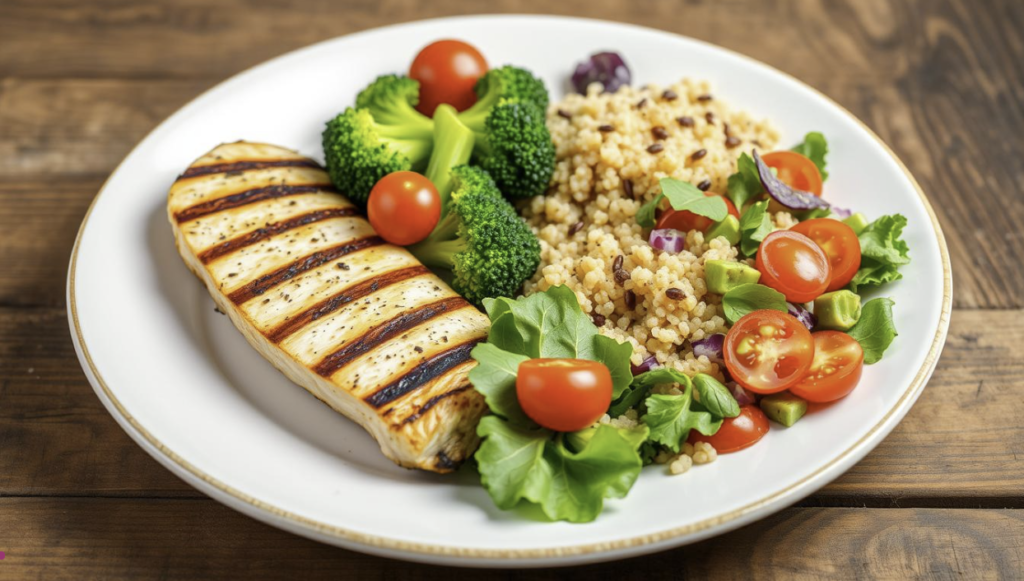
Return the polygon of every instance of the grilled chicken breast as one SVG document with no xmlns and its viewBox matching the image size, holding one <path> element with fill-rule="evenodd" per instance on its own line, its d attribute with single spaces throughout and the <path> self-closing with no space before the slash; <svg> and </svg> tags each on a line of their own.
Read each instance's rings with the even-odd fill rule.
<svg viewBox="0 0 1024 581">
<path fill-rule="evenodd" d="M 404 249 L 385 243 L 351 203 L 333 189 L 326 173 L 313 161 L 287 149 L 265 144 L 241 142 L 221 145 L 194 162 L 175 182 L 169 193 L 168 212 L 180 254 L 248 341 L 285 375 L 331 407 L 362 425 L 379 443 L 384 454 L 401 466 L 448 473 L 472 453 L 478 442 L 474 429 L 486 407 L 482 398 L 470 385 L 466 374 L 474 366 L 469 351 L 488 336 L 489 319 L 452 290 Z"/>
</svg>

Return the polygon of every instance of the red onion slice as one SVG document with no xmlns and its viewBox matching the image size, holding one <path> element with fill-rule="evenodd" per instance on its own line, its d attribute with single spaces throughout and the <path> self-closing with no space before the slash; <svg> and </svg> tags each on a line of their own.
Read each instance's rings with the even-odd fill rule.
<svg viewBox="0 0 1024 581">
<path fill-rule="evenodd" d="M 773 174 L 770 167 L 764 163 L 755 149 L 753 155 L 762 184 L 771 197 L 787 208 L 795 210 L 807 210 L 831 207 L 827 202 L 811 193 L 793 189 Z"/>
<path fill-rule="evenodd" d="M 724 341 L 726 336 L 723 334 L 713 334 L 703 339 L 692 342 L 693 353 L 695 357 L 705 356 L 711 359 L 718 360 L 722 360 L 723 354 Z"/>
<path fill-rule="evenodd" d="M 804 307 L 787 301 L 788 313 L 798 319 L 809 330 L 813 330 L 817 323 L 816 316 Z"/>
<path fill-rule="evenodd" d="M 645 358 L 639 366 L 631 364 L 632 375 L 636 376 L 651 370 L 659 366 L 656 358 L 653 354 Z"/>
<path fill-rule="evenodd" d="M 660 229 L 656 230 L 652 230 L 649 237 L 649 243 L 655 249 L 672 253 L 678 253 L 685 249 L 685 233 L 674 229 Z"/>
<path fill-rule="evenodd" d="M 604 92 L 615 93 L 620 86 L 631 84 L 631 72 L 619 53 L 610 51 L 593 54 L 585 61 L 578 64 L 571 78 L 572 84 L 578 93 L 586 94 L 588 86 L 595 81 L 602 84 Z"/>
<path fill-rule="evenodd" d="M 735 382 L 731 382 L 726 385 L 740 406 L 756 404 L 756 395 L 747 390 Z"/>
<path fill-rule="evenodd" d="M 830 209 L 832 214 L 836 217 L 840 219 L 844 219 L 848 218 L 853 214 L 852 210 L 848 209 L 840 208 L 832 205 Z"/>
</svg>

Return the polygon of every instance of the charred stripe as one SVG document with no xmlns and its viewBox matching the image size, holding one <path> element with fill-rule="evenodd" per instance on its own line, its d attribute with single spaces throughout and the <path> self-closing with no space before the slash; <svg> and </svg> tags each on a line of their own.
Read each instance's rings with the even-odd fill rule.
<svg viewBox="0 0 1024 581">
<path fill-rule="evenodd" d="M 205 201 L 175 213 L 175 219 L 180 223 L 190 221 L 211 214 L 275 198 L 328 191 L 333 191 L 331 184 L 322 184 L 290 185 L 275 185 L 251 189 L 212 200 Z"/>
<path fill-rule="evenodd" d="M 485 339 L 474 339 L 432 357 L 398 379 L 380 389 L 363 400 L 377 409 L 421 387 L 436 378 L 471 359 L 470 353 L 474 347 Z"/>
<path fill-rule="evenodd" d="M 405 425 L 415 421 L 421 417 L 439 402 L 447 398 L 466 391 L 472 387 L 469 385 L 464 385 L 433 397 L 426 402 L 413 414 L 403 420 L 400 425 Z"/>
<path fill-rule="evenodd" d="M 276 286 L 301 274 L 346 255 L 362 249 L 383 244 L 384 240 L 376 235 L 334 246 L 314 253 L 299 259 L 290 264 L 258 278 L 229 294 L 228 298 L 238 306 Z"/>
<path fill-rule="evenodd" d="M 288 159 L 284 160 L 245 160 L 190 167 L 175 180 L 177 181 L 195 177 L 221 173 L 243 172 L 249 170 L 283 167 L 300 167 L 321 169 L 320 165 L 310 159 Z"/>
<path fill-rule="evenodd" d="M 356 215 L 358 211 L 353 207 L 320 210 L 308 213 L 283 221 L 271 224 L 251 232 L 226 241 L 201 252 L 198 257 L 203 264 L 240 249 L 254 244 L 283 232 L 335 217 L 344 217 Z"/>
<path fill-rule="evenodd" d="M 371 280 L 367 280 L 350 286 L 298 314 L 265 333 L 266 337 L 272 342 L 278 343 L 307 325 L 339 309 L 343 306 L 351 302 L 367 296 L 378 290 L 413 277 L 423 275 L 431 272 L 421 264 L 385 273 Z"/>
</svg>

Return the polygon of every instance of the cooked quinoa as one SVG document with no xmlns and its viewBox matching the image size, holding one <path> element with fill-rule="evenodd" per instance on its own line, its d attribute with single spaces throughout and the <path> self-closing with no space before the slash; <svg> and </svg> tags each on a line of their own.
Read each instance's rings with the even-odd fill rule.
<svg viewBox="0 0 1024 581">
<path fill-rule="evenodd" d="M 707 241 L 699 231 L 686 234 L 686 250 L 675 254 L 653 250 L 635 217 L 639 207 L 660 193 L 659 178 L 672 176 L 713 192 L 724 192 L 740 154 L 755 147 L 769 151 L 775 147 L 779 134 L 769 123 L 728 107 L 713 96 L 707 82 L 684 80 L 669 86 L 623 87 L 613 94 L 601 94 L 599 85 L 592 86 L 586 95 L 572 94 L 549 108 L 547 122 L 557 149 L 556 169 L 548 195 L 534 198 L 521 210 L 541 242 L 541 266 L 524 288 L 526 294 L 565 284 L 574 290 L 584 311 L 590 314 L 603 334 L 634 345 L 633 364 L 639 364 L 652 353 L 659 363 L 689 374 L 706 373 L 722 378 L 718 363 L 691 354 L 690 341 L 727 331 L 718 296 L 708 295 L 702 266 L 707 259 L 738 260 L 738 252 L 723 238 Z M 780 213 L 777 222 L 792 218 L 787 213 Z"/>
</svg>

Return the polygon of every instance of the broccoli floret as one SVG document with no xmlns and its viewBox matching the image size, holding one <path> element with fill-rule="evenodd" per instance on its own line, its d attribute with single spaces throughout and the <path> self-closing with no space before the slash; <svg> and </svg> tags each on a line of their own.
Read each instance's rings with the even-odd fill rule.
<svg viewBox="0 0 1024 581">
<path fill-rule="evenodd" d="M 356 108 L 349 108 L 328 123 L 323 135 L 323 145 L 326 164 L 331 180 L 337 188 L 355 202 L 365 205 L 370 192 L 379 179 L 392 172 L 405 170 L 424 171 L 433 148 L 433 121 L 414 110 L 418 97 L 418 83 L 410 79 L 389 75 L 380 77 L 358 95 Z"/>
<path fill-rule="evenodd" d="M 442 220 L 426 240 L 409 248 L 418 259 L 428 266 L 444 270 L 453 289 L 474 304 L 480 305 L 486 297 L 511 296 L 518 294 L 524 281 L 534 274 L 540 262 L 539 243 L 526 223 L 519 217 L 514 208 L 501 194 L 493 180 L 483 169 L 462 165 L 451 170 L 453 188 Z"/>
<path fill-rule="evenodd" d="M 542 82 L 527 71 L 509 66 L 489 71 L 477 84 L 478 102 L 459 115 L 459 119 L 476 134 L 473 161 L 492 175 L 501 191 L 510 198 L 524 198 L 544 193 L 554 171 L 555 149 L 545 122 L 545 112 L 548 102 L 547 92 Z"/>
</svg>

